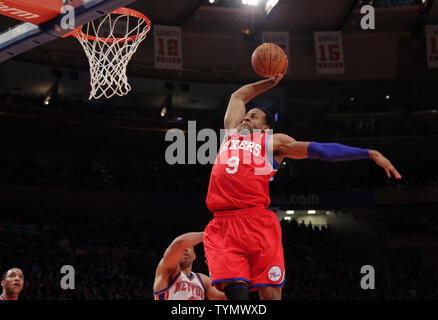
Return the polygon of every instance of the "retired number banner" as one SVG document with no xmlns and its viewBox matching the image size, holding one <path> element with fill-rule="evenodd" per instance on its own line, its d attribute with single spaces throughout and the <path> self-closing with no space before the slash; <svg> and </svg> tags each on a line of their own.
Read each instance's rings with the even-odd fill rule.
<svg viewBox="0 0 438 320">
<path fill-rule="evenodd" d="M 328 32 L 314 32 L 315 47 L 316 55 L 317 72 L 320 74 L 341 74 L 345 73 L 344 58 L 343 52 L 342 37 L 342 33 L 339 31 L 330 31 Z"/>
<path fill-rule="evenodd" d="M 438 67 L 438 25 L 427 25 L 426 24 L 425 29 L 427 48 L 427 59 L 428 67 L 430 68 L 434 68 Z"/>
<path fill-rule="evenodd" d="M 182 70 L 183 66 L 182 56 L 181 33 L 181 27 L 158 25 L 154 25 L 154 37 L 155 55 L 154 59 L 155 63 L 155 68 L 163 69 L 167 69 Z"/>
<path fill-rule="evenodd" d="M 285 53 L 287 57 L 289 62 L 290 62 L 290 54 L 289 56 L 290 48 L 290 36 L 289 32 L 271 32 L 265 31 L 267 32 L 262 32 L 262 43 L 273 43 L 281 47 Z M 289 70 L 289 67 L 289 63 L 288 68 Z M 287 71 L 286 73 L 288 73 L 288 70 Z"/>
</svg>

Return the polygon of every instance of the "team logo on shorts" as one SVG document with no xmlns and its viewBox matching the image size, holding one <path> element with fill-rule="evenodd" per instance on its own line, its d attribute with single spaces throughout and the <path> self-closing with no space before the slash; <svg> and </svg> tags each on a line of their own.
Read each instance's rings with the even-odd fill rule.
<svg viewBox="0 0 438 320">
<path fill-rule="evenodd" d="M 272 282 L 276 282 L 276 281 L 280 280 L 282 273 L 282 272 L 279 266 L 274 266 L 270 268 L 268 272 L 268 277 Z"/>
</svg>

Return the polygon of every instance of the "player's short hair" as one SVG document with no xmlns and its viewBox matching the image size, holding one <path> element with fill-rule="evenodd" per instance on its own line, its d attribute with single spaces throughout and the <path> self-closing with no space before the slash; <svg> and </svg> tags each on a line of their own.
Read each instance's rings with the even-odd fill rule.
<svg viewBox="0 0 438 320">
<path fill-rule="evenodd" d="M 266 109 L 262 107 L 255 107 L 258 109 L 264 112 L 265 114 L 265 123 L 271 128 L 269 129 L 274 129 L 275 122 L 274 119 L 273 115 Z"/>
<path fill-rule="evenodd" d="M 14 267 L 12 268 L 11 268 L 2 273 L 2 279 L 1 279 L 2 281 L 5 280 L 8 272 L 13 269 L 17 269 L 21 271 L 22 273 L 21 269 Z"/>
</svg>

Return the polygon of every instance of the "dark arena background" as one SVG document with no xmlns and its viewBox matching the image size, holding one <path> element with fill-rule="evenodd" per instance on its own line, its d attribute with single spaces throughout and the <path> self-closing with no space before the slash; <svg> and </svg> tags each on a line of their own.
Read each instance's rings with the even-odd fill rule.
<svg viewBox="0 0 438 320">
<path fill-rule="evenodd" d="M 24 272 L 25 282 L 19 300 L 153 300 L 152 286 L 157 265 L 170 242 L 181 233 L 203 230 L 213 217 L 205 203 L 212 164 L 168 164 L 165 158 L 166 150 L 172 142 L 165 139 L 167 130 L 177 127 L 187 133 L 190 121 L 196 121 L 196 131 L 209 127 L 219 133 L 231 93 L 244 84 L 262 80 L 251 68 L 251 54 L 260 43 L 280 41 L 288 52 L 289 65 L 287 73 L 279 85 L 253 100 L 253 105 L 262 105 L 275 116 L 275 132 L 286 133 L 300 141 L 336 142 L 356 147 L 376 149 L 389 158 L 402 176 L 402 180 L 388 179 L 384 171 L 370 160 L 330 163 L 314 160 L 285 160 L 270 183 L 271 209 L 276 212 L 281 223 L 286 267 L 286 279 L 282 300 L 425 300 L 438 299 L 438 81 L 436 32 L 428 33 L 427 28 L 438 23 L 438 0 L 390 0 L 361 1 L 351 0 L 280 0 L 266 11 L 266 1 L 215 0 L 137 0 L 120 4 L 145 14 L 153 27 L 128 64 L 127 73 L 132 90 L 123 97 L 90 99 L 90 73 L 88 60 L 79 42 L 71 37 L 31 44 L 7 59 L 1 33 L 0 94 L 0 272 L 16 266 Z M 160 43 L 154 31 L 155 25 L 181 28 L 172 68 L 159 65 Z M 341 37 L 342 44 L 322 58 L 316 32 L 332 32 Z M 75 289 L 61 289 L 61 267 L 72 265 L 75 271 Z M 375 14 L 374 28 L 363 29 L 361 7 L 371 5 Z M 209 275 L 201 243 L 196 248 L 197 258 L 192 269 Z M 0 30 L 7 32 L 23 21 L 1 15 Z M 278 40 L 271 36 L 266 32 L 277 32 Z"/>
</svg>

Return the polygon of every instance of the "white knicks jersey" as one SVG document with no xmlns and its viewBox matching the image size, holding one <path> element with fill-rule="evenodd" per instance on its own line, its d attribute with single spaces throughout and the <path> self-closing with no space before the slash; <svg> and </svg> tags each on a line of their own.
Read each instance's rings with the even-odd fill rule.
<svg viewBox="0 0 438 320">
<path fill-rule="evenodd" d="M 157 292 L 153 290 L 155 300 L 204 300 L 205 296 L 205 287 L 199 274 L 192 272 L 189 277 L 185 275 L 181 270 L 176 277 L 171 281 L 168 287 L 164 289 Z"/>
</svg>

